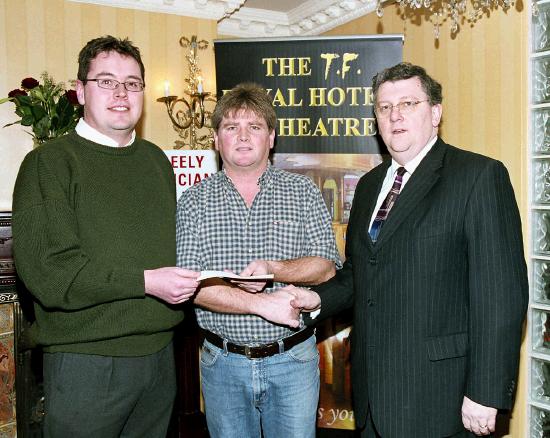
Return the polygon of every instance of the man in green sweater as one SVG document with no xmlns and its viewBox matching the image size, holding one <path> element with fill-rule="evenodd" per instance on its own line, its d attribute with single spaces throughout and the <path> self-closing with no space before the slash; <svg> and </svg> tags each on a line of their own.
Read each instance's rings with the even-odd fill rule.
<svg viewBox="0 0 550 438">
<path fill-rule="evenodd" d="M 139 51 L 130 41 L 107 36 L 91 40 L 80 52 L 76 92 L 85 112 L 75 131 L 39 147 L 28 154 L 19 171 L 13 198 L 14 252 L 18 273 L 34 297 L 36 320 L 30 329 L 31 339 L 44 347 L 45 437 L 130 437 L 165 438 L 176 390 L 172 343 L 173 329 L 184 317 L 178 305 L 189 299 L 198 287 L 197 272 L 176 267 L 175 230 L 175 184 L 172 168 L 161 149 L 135 135 L 134 128 L 141 116 L 143 104 L 144 68 Z"/>
</svg>

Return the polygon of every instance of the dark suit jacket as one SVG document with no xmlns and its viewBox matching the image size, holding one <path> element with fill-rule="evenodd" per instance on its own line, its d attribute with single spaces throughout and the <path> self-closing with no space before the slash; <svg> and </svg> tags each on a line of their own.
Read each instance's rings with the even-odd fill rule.
<svg viewBox="0 0 550 438">
<path fill-rule="evenodd" d="M 320 320 L 353 305 L 354 317 L 351 339 L 352 385 L 356 423 L 360 427 L 364 426 L 369 404 L 377 431 L 385 438 L 421 438 L 449 436 L 462 430 L 461 407 L 464 395 L 483 405 L 506 409 L 512 406 L 516 380 L 523 323 L 528 299 L 527 277 L 522 244 L 521 223 L 511 184 L 505 167 L 498 161 L 452 147 L 439 139 L 404 187 L 379 235 L 377 243 L 373 246 L 368 233 L 369 223 L 389 162 L 383 163 L 362 177 L 357 187 L 348 226 L 345 265 L 331 280 L 315 288 L 322 298 Z"/>
</svg>

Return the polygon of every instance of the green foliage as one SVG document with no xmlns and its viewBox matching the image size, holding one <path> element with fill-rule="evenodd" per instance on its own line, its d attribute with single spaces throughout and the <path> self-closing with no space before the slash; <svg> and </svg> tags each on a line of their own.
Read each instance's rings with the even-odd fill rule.
<svg viewBox="0 0 550 438">
<path fill-rule="evenodd" d="M 48 140 L 64 135 L 75 127 L 82 113 L 82 109 L 77 100 L 75 90 L 66 91 L 63 83 L 57 83 L 45 71 L 41 76 L 40 82 L 32 78 L 24 78 L 21 84 L 22 89 L 11 90 L 7 98 L 0 99 L 0 104 L 12 101 L 15 105 L 15 114 L 21 118 L 15 122 L 5 125 L 4 127 L 20 124 L 33 130 L 29 133 L 33 138 L 36 146 Z"/>
</svg>

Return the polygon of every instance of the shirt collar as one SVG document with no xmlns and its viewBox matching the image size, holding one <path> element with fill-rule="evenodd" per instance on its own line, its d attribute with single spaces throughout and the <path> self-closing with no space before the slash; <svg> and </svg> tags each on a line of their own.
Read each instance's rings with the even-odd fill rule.
<svg viewBox="0 0 550 438">
<path fill-rule="evenodd" d="M 270 181 L 273 176 L 274 172 L 273 167 L 270 161 L 268 161 L 267 167 L 263 174 L 258 178 L 257 183 L 258 185 L 263 186 Z M 231 178 L 227 173 L 225 168 L 222 168 L 223 173 L 227 181 L 233 183 Z"/>
<path fill-rule="evenodd" d="M 268 161 L 267 167 L 263 174 L 258 179 L 258 185 L 263 186 L 269 182 L 273 176 L 273 168 L 270 162 Z"/>
<path fill-rule="evenodd" d="M 94 128 L 89 125 L 83 118 L 80 118 L 75 128 L 76 133 L 80 136 L 86 139 L 99 144 L 112 147 L 120 147 L 116 141 L 109 137 L 103 134 Z M 130 141 L 122 147 L 131 145 L 134 141 L 136 136 L 135 130 L 133 130 Z"/>
<path fill-rule="evenodd" d="M 432 148 L 437 140 L 438 136 L 434 136 L 426 145 L 413 159 L 403 166 L 396 162 L 392 157 L 392 162 L 391 167 L 392 171 L 392 175 L 396 173 L 399 167 L 404 167 L 408 174 L 412 174 L 416 169 L 424 158 Z"/>
</svg>

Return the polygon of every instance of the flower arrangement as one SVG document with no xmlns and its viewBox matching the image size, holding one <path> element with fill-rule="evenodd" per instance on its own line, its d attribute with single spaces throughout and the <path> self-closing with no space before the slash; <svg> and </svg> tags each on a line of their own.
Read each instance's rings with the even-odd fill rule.
<svg viewBox="0 0 550 438">
<path fill-rule="evenodd" d="M 64 135 L 75 127 L 81 114 L 81 107 L 78 102 L 75 89 L 65 90 L 65 83 L 57 83 L 45 72 L 41 74 L 42 83 L 31 77 L 23 79 L 21 83 L 21 89 L 15 89 L 9 92 L 7 98 L 0 99 L 0 104 L 10 101 L 15 104 L 15 112 L 21 119 L 4 127 L 20 124 L 24 126 L 30 126 L 33 131 L 28 133 L 33 137 L 35 147 L 48 140 Z"/>
</svg>

